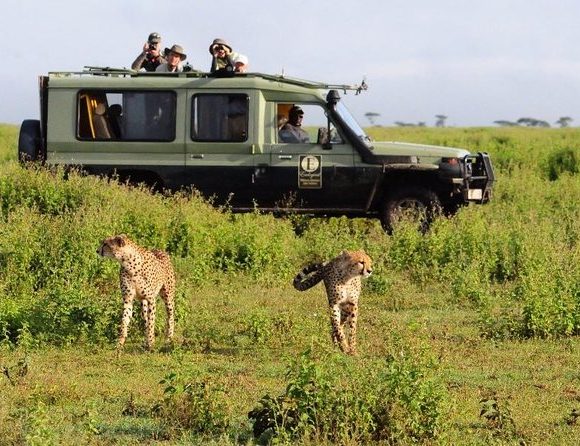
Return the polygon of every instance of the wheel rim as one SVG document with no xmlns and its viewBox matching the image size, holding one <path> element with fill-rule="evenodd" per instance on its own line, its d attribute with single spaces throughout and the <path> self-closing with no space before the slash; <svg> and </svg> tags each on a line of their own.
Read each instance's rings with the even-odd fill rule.
<svg viewBox="0 0 580 446">
<path fill-rule="evenodd" d="M 393 216 L 394 223 L 398 223 L 404 220 L 421 223 L 427 219 L 427 206 L 419 200 L 411 198 L 407 198 L 399 201 L 394 209 Z"/>
</svg>

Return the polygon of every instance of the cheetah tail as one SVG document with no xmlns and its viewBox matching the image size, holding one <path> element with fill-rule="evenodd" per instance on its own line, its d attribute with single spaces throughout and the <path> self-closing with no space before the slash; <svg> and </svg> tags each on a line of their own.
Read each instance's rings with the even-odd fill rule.
<svg viewBox="0 0 580 446">
<path fill-rule="evenodd" d="M 323 279 L 322 267 L 325 265 L 321 264 L 310 264 L 305 267 L 297 274 L 293 280 L 293 284 L 294 288 L 300 291 L 305 291 L 316 285 L 318 283 Z"/>
</svg>

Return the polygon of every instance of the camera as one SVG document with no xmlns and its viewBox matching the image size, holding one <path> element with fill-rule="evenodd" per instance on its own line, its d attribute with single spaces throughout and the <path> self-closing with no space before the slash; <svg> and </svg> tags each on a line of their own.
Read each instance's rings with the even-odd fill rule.
<svg viewBox="0 0 580 446">
<path fill-rule="evenodd" d="M 149 43 L 148 51 L 149 49 L 149 51 L 156 50 L 156 44 L 153 43 Z"/>
</svg>

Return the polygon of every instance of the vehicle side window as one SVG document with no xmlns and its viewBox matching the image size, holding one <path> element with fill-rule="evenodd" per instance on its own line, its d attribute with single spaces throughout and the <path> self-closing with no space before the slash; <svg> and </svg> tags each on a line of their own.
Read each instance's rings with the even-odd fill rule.
<svg viewBox="0 0 580 446">
<path fill-rule="evenodd" d="M 276 107 L 277 135 L 277 139 L 279 143 L 303 144 L 320 144 L 329 142 L 336 143 L 343 143 L 342 139 L 331 122 L 330 127 L 330 137 L 328 134 L 328 120 L 325 109 L 321 106 L 316 104 L 300 103 L 278 103 Z"/>
<path fill-rule="evenodd" d="M 78 93 L 77 122 L 77 135 L 78 139 L 126 141 L 172 141 L 175 137 L 176 94 L 171 91 L 121 91 L 83 90 Z"/>
<path fill-rule="evenodd" d="M 244 94 L 207 94 L 195 94 L 192 98 L 192 112 L 191 135 L 192 140 L 196 141 L 229 142 L 243 142 L 247 140 L 248 136 L 248 126 L 249 104 L 248 96 Z"/>
</svg>

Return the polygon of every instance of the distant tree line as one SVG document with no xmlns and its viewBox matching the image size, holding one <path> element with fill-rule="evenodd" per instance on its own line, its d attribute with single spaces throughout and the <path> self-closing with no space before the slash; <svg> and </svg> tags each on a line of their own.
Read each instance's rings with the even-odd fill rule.
<svg viewBox="0 0 580 446">
<path fill-rule="evenodd" d="M 529 117 L 520 118 L 516 121 L 500 120 L 494 121 L 494 124 L 504 127 L 513 127 L 517 126 L 532 127 L 541 127 L 548 128 L 552 126 L 547 121 Z M 562 128 L 569 127 L 571 121 L 573 121 L 573 118 L 566 116 L 562 116 L 558 120 L 554 122 Z"/>
<path fill-rule="evenodd" d="M 547 128 L 551 127 L 550 123 L 546 121 L 530 117 L 522 117 L 515 121 L 503 120 L 497 120 L 492 123 L 502 127 L 534 127 Z M 401 121 L 395 121 L 394 124 L 400 127 L 426 127 L 426 122 L 420 121 L 416 123 Z M 567 116 L 563 116 L 554 122 L 562 128 L 569 127 L 574 118 Z M 440 114 L 436 115 L 435 127 L 446 127 L 446 121 L 449 117 L 445 115 Z M 372 112 L 367 112 L 364 116 L 368 119 L 371 126 L 377 125 L 376 120 L 380 115 L 380 113 Z"/>
<path fill-rule="evenodd" d="M 397 126 L 402 127 L 427 127 L 426 122 L 422 121 L 415 123 L 400 121 L 396 121 L 393 123 Z M 448 117 L 445 115 L 435 115 L 436 120 L 435 125 L 437 127 L 445 127 L 445 122 Z"/>
</svg>

